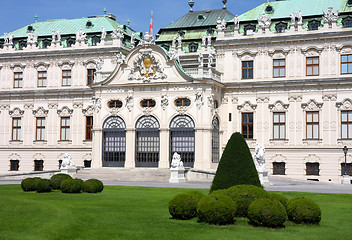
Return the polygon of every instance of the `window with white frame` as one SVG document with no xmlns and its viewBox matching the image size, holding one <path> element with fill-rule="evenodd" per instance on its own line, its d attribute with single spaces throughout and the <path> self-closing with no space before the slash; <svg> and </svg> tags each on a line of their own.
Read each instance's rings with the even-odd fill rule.
<svg viewBox="0 0 352 240">
<path fill-rule="evenodd" d="M 70 117 L 61 117 L 61 131 L 60 138 L 62 141 L 66 141 L 70 139 Z"/>
<path fill-rule="evenodd" d="M 38 71 L 38 77 L 37 86 L 40 87 L 46 87 L 47 85 L 47 71 Z"/>
<path fill-rule="evenodd" d="M 71 86 L 71 70 L 62 70 L 62 86 Z"/>
<path fill-rule="evenodd" d="M 306 138 L 309 139 L 319 139 L 319 112 L 317 111 L 307 111 L 306 114 Z"/>
<path fill-rule="evenodd" d="M 45 139 L 45 117 L 37 117 L 36 120 L 36 141 L 44 141 Z"/>
<path fill-rule="evenodd" d="M 285 125 L 286 127 L 285 120 L 285 112 L 274 112 L 273 115 L 273 139 L 285 139 Z"/>
<path fill-rule="evenodd" d="M 13 117 L 12 120 L 12 140 L 15 141 L 20 141 L 21 137 L 21 117 Z"/>
<path fill-rule="evenodd" d="M 23 86 L 23 72 L 14 72 L 14 88 L 22 88 Z"/>
<path fill-rule="evenodd" d="M 352 112 L 351 110 L 349 111 L 341 111 L 341 138 L 344 139 L 352 139 Z"/>
</svg>

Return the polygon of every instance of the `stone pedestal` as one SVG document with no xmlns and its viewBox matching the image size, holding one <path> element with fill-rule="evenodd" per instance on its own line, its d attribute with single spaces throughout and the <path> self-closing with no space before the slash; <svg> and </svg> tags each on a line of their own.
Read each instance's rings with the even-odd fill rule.
<svg viewBox="0 0 352 240">
<path fill-rule="evenodd" d="M 61 173 L 70 175 L 71 176 L 77 172 L 77 168 L 74 166 L 68 165 L 64 167 L 61 167 L 60 169 Z"/>
<path fill-rule="evenodd" d="M 343 177 L 341 183 L 342 184 L 351 184 L 351 181 L 349 175 L 343 175 Z"/>
<path fill-rule="evenodd" d="M 268 177 L 268 170 L 265 169 L 263 170 L 258 171 L 259 179 L 262 185 L 266 185 L 270 184 Z"/>
<path fill-rule="evenodd" d="M 185 175 L 185 168 L 183 167 L 178 167 L 176 168 L 170 168 L 170 172 L 171 172 L 170 176 L 169 183 L 179 183 L 186 182 Z"/>
</svg>

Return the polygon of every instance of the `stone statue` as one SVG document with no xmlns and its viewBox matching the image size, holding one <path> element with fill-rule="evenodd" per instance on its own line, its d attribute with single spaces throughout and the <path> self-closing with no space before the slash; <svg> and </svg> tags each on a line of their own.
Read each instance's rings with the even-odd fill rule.
<svg viewBox="0 0 352 240">
<path fill-rule="evenodd" d="M 65 153 L 61 164 L 61 168 L 64 168 L 70 166 L 75 167 L 75 164 L 73 163 L 71 155 L 67 153 Z"/>
<path fill-rule="evenodd" d="M 195 100 L 197 108 L 200 109 L 201 107 L 204 103 L 203 99 L 203 95 L 202 91 L 197 91 L 195 95 Z"/>
<path fill-rule="evenodd" d="M 85 41 L 86 37 L 86 34 L 84 30 L 83 32 L 81 27 L 80 29 L 76 34 L 76 40 L 79 41 Z"/>
<path fill-rule="evenodd" d="M 132 50 L 135 46 L 135 34 L 136 33 L 132 32 L 131 37 L 131 48 Z"/>
<path fill-rule="evenodd" d="M 204 35 L 202 35 L 202 46 L 206 46 L 206 36 Z"/>
<path fill-rule="evenodd" d="M 28 33 L 27 38 L 27 43 L 30 44 L 36 44 L 37 42 L 37 36 L 33 33 Z"/>
<path fill-rule="evenodd" d="M 200 52 L 199 51 L 198 58 L 199 67 L 203 67 L 203 54 Z"/>
<path fill-rule="evenodd" d="M 239 18 L 237 14 L 234 18 L 234 30 L 237 30 L 238 32 L 239 28 Z"/>
<path fill-rule="evenodd" d="M 182 37 L 180 34 L 178 37 L 178 48 L 181 49 L 182 47 Z"/>
<path fill-rule="evenodd" d="M 257 19 L 258 23 L 258 27 L 261 28 L 266 28 L 270 27 L 271 23 L 271 17 L 268 15 L 264 14 Z"/>
<path fill-rule="evenodd" d="M 301 26 L 302 22 L 302 13 L 300 9 L 299 11 L 296 15 L 298 24 L 300 24 Z"/>
<path fill-rule="evenodd" d="M 163 110 L 165 110 L 169 103 L 168 98 L 169 97 L 165 94 L 164 93 L 161 97 L 161 106 Z"/>
<path fill-rule="evenodd" d="M 180 156 L 176 151 L 173 155 L 173 156 L 171 164 L 171 168 L 178 168 L 183 167 L 183 161 L 182 163 L 181 158 Z"/>
<path fill-rule="evenodd" d="M 258 172 L 261 172 L 265 170 L 265 149 L 263 145 L 261 144 L 257 144 L 256 149 L 255 147 L 255 152 L 254 156 L 255 164 L 257 168 Z"/>
<path fill-rule="evenodd" d="M 112 38 L 115 39 L 119 39 L 123 38 L 123 32 L 119 27 L 118 29 L 114 29 L 112 33 L 111 34 Z"/>
<path fill-rule="evenodd" d="M 215 96 L 213 93 L 209 95 L 211 96 L 208 97 L 208 104 L 209 108 L 212 108 L 210 109 L 214 108 L 214 100 Z"/>
<path fill-rule="evenodd" d="M 154 38 L 153 36 L 148 33 L 150 32 L 146 32 L 143 38 L 140 42 L 139 44 L 142 45 L 149 45 L 153 44 L 154 46 L 155 42 Z"/>
<path fill-rule="evenodd" d="M 221 20 L 219 16 L 217 22 L 217 24 L 216 28 L 217 28 L 218 31 L 222 31 L 226 29 L 226 21 L 225 19 Z"/>
<path fill-rule="evenodd" d="M 295 23 L 295 21 L 296 17 L 294 12 L 293 11 L 290 15 L 291 21 L 291 25 L 294 25 Z"/>
<path fill-rule="evenodd" d="M 212 43 L 212 39 L 211 35 L 208 35 L 207 39 L 208 41 L 208 47 L 210 48 Z"/>
<path fill-rule="evenodd" d="M 175 35 L 172 41 L 172 50 L 176 49 L 176 37 Z"/>
<path fill-rule="evenodd" d="M 96 69 L 98 71 L 100 71 L 102 69 L 102 65 L 103 61 L 102 57 L 99 57 L 96 61 L 95 59 Z"/>
<path fill-rule="evenodd" d="M 101 38 L 103 41 L 106 37 L 107 33 L 105 28 L 103 25 L 101 34 Z"/>
<path fill-rule="evenodd" d="M 61 42 L 61 34 L 59 29 L 57 32 L 57 41 L 60 42 Z"/>
<path fill-rule="evenodd" d="M 333 7 L 329 7 L 327 12 L 324 12 L 323 10 L 323 15 L 324 23 L 332 24 L 330 23 L 335 22 L 336 22 L 338 18 L 338 12 L 336 9 L 334 12 Z"/>
<path fill-rule="evenodd" d="M 9 44 L 12 45 L 13 43 L 13 35 L 14 34 L 10 33 L 9 38 Z"/>
<path fill-rule="evenodd" d="M 4 43 L 7 44 L 9 43 L 8 36 L 7 38 L 7 33 L 4 33 Z"/>
<path fill-rule="evenodd" d="M 123 54 L 119 52 L 116 56 L 117 63 L 120 64 L 124 64 L 125 62 L 125 58 L 126 58 L 124 54 L 123 56 Z"/>
<path fill-rule="evenodd" d="M 52 42 L 55 42 L 56 40 L 56 35 L 54 30 L 52 30 Z"/>
</svg>

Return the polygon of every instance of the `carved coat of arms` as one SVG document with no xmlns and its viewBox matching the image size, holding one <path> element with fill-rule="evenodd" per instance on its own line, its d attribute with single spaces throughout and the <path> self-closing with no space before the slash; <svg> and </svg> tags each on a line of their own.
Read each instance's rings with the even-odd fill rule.
<svg viewBox="0 0 352 240">
<path fill-rule="evenodd" d="M 162 68 L 160 63 L 151 53 L 151 51 L 143 51 L 145 52 L 140 52 L 136 59 L 133 62 L 133 68 L 128 78 L 130 80 L 143 80 L 143 82 L 149 82 L 153 79 L 165 79 L 167 76 L 163 72 L 163 68 Z"/>
</svg>

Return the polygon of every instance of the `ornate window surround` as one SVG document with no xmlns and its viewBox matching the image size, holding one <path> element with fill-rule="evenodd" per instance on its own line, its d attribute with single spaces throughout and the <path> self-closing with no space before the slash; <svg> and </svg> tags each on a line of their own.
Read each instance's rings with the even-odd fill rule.
<svg viewBox="0 0 352 240">
<path fill-rule="evenodd" d="M 352 111 L 352 99 L 347 98 L 340 102 L 336 102 L 336 106 L 338 114 L 338 125 L 340 130 L 338 135 L 339 137 L 340 138 L 336 140 L 342 144 L 343 141 L 348 141 L 352 139 L 342 139 L 342 125 L 341 112 L 344 111 Z"/>
<path fill-rule="evenodd" d="M 304 142 L 302 143 L 307 143 L 307 141 L 318 141 L 320 145 L 322 142 L 321 135 L 322 137 L 322 124 L 321 126 L 322 109 L 323 103 L 319 103 L 315 100 L 314 99 L 310 99 L 307 103 L 302 103 L 301 106 L 303 110 L 303 116 L 304 118 L 302 122 L 305 124 L 304 133 L 305 138 L 301 140 Z M 319 138 L 317 139 L 307 139 L 307 123 L 306 118 L 307 112 L 318 112 L 319 114 L 319 125 L 318 134 Z"/>
</svg>

